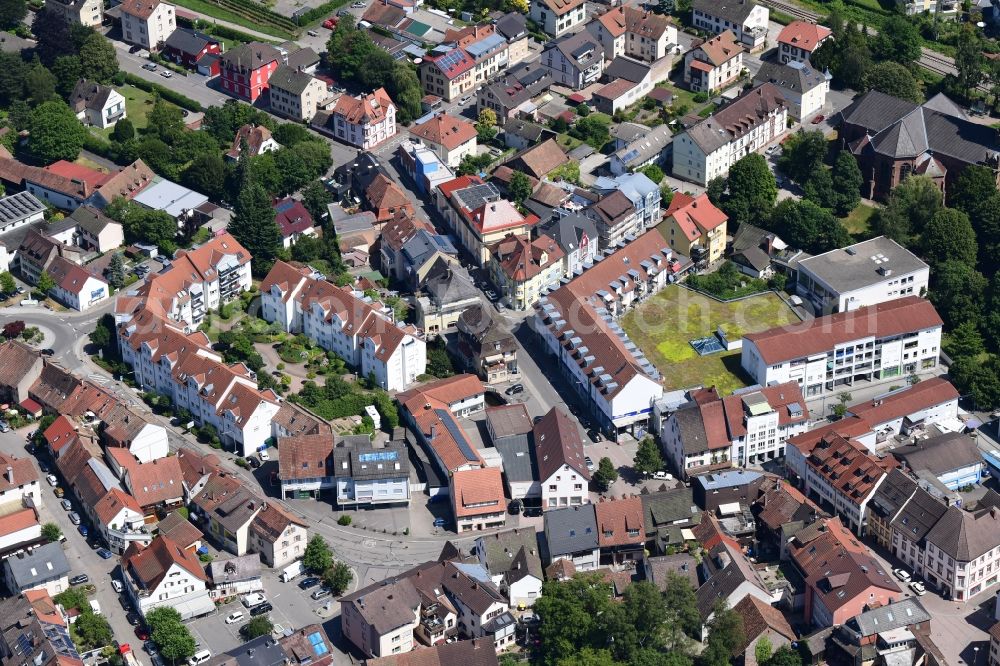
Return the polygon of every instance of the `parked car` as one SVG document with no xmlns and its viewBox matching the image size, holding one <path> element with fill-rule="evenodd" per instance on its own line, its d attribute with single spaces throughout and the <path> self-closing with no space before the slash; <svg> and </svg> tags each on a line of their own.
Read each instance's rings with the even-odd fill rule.
<svg viewBox="0 0 1000 666">
<path fill-rule="evenodd" d="M 588 471 L 593 471 L 597 468 L 591 457 L 585 455 L 585 464 Z"/>
<path fill-rule="evenodd" d="M 270 458 L 267 449 L 260 451 L 258 455 L 260 459 L 260 461 L 265 462 L 270 460 Z"/>
<path fill-rule="evenodd" d="M 142 68 L 148 71 L 156 71 L 157 67 L 158 66 L 154 63 L 147 63 L 142 66 Z"/>
<path fill-rule="evenodd" d="M 241 601 L 244 606 L 249 609 L 264 603 L 267 601 L 266 597 L 260 593 L 254 592 L 244 596 Z"/>
<path fill-rule="evenodd" d="M 5 433 L 10 431 L 10 427 L 8 423 L 4 421 L 0 421 L 0 433 Z"/>
<path fill-rule="evenodd" d="M 259 468 L 262 464 L 258 458 L 251 456 L 246 458 L 246 462 L 251 468 L 255 469 Z"/>
<path fill-rule="evenodd" d="M 225 619 L 225 624 L 234 624 L 240 622 L 244 620 L 246 616 L 242 611 L 236 611 L 229 614 Z"/>
<path fill-rule="evenodd" d="M 134 630 L 135 635 L 139 640 L 144 641 L 149 640 L 150 636 L 150 633 L 148 628 L 142 625 L 137 625 Z"/>
<path fill-rule="evenodd" d="M 62 499 L 60 503 L 60 504 L 65 511 L 72 511 L 72 504 L 70 500 L 66 499 Z"/>
<path fill-rule="evenodd" d="M 126 613 L 126 619 L 130 625 L 135 627 L 139 625 L 140 623 L 139 617 L 133 612 L 130 611 Z"/>
<path fill-rule="evenodd" d="M 89 535 L 89 530 L 86 525 L 79 525 L 78 527 L 78 531 L 81 535 L 85 537 Z"/>
<path fill-rule="evenodd" d="M 329 588 L 323 587 L 311 593 L 310 597 L 314 600 L 319 600 L 331 596 L 331 592 Z"/>
<path fill-rule="evenodd" d="M 86 574 L 79 574 L 69 579 L 69 585 L 80 585 L 89 582 L 89 576 Z"/>
<path fill-rule="evenodd" d="M 517 383 L 505 390 L 505 394 L 509 396 L 519 394 L 523 392 L 524 388 L 523 384 Z"/>
<path fill-rule="evenodd" d="M 64 496 L 65 492 L 62 488 L 57 486 L 54 490 L 54 494 L 57 498 L 61 498 Z"/>
<path fill-rule="evenodd" d="M 55 488 L 58 484 L 58 479 L 55 475 L 49 474 L 46 478 L 47 483 L 51 486 Z"/>
<path fill-rule="evenodd" d="M 46 348 L 41 350 L 40 353 L 45 356 L 49 356 L 50 357 L 54 355 L 54 350 L 50 348 Z"/>
<path fill-rule="evenodd" d="M 71 523 L 75 525 L 80 525 L 82 521 L 80 515 L 74 511 L 69 513 L 69 518 Z"/>
<path fill-rule="evenodd" d="M 671 474 L 667 472 L 661 470 L 654 473 L 653 478 L 657 480 L 674 480 Z"/>
<path fill-rule="evenodd" d="M 173 76 L 173 72 L 165 69 L 160 71 L 160 76 L 166 78 L 170 78 Z"/>
<path fill-rule="evenodd" d="M 590 440 L 594 443 L 600 443 L 603 439 L 600 433 L 594 429 L 590 429 L 587 433 Z"/>
<path fill-rule="evenodd" d="M 313 30 L 309 30 L 308 32 L 307 30 L 307 35 L 311 37 L 317 37 L 319 36 L 318 32 L 317 32 Z"/>
<path fill-rule="evenodd" d="M 104 548 L 100 548 L 96 551 L 98 556 L 105 560 L 111 559 L 114 555 L 112 552 Z"/>
<path fill-rule="evenodd" d="M 904 582 L 909 582 L 911 579 L 911 574 L 904 569 L 900 568 L 893 569 L 893 574 L 900 580 Z"/>
<path fill-rule="evenodd" d="M 123 590 L 123 586 L 121 581 L 117 579 L 112 579 L 111 584 L 115 592 L 120 594 Z"/>
<path fill-rule="evenodd" d="M 314 587 L 320 583 L 320 579 L 311 575 L 310 577 L 304 578 L 298 585 L 302 590 L 306 590 L 310 589 Z"/>
<path fill-rule="evenodd" d="M 913 581 L 909 583 L 910 589 L 918 596 L 922 596 L 926 593 L 926 589 L 925 584 L 920 581 Z"/>
<path fill-rule="evenodd" d="M 212 655 L 211 651 L 204 649 L 195 653 L 188 661 L 189 666 L 198 666 L 210 660 Z"/>
<path fill-rule="evenodd" d="M 820 115 L 815 116 L 812 121 L 812 124 L 817 124 L 821 123 L 825 119 L 824 115 L 820 114 Z"/>
<path fill-rule="evenodd" d="M 266 602 L 250 609 L 250 616 L 256 617 L 268 613 L 273 610 L 272 603 Z"/>
</svg>

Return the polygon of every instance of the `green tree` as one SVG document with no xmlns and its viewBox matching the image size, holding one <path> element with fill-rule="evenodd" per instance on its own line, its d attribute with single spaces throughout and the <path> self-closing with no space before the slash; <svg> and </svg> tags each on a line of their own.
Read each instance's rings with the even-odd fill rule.
<svg viewBox="0 0 1000 666">
<path fill-rule="evenodd" d="M 167 143 L 171 143 L 179 139 L 184 131 L 184 121 L 181 109 L 173 104 L 157 97 L 147 116 L 147 132 L 154 134 Z"/>
<path fill-rule="evenodd" d="M 843 150 L 837 157 L 834 163 L 831 174 L 832 182 L 835 195 L 834 209 L 837 216 L 846 216 L 861 202 L 860 189 L 863 183 L 863 178 L 856 159 L 849 151 Z"/>
<path fill-rule="evenodd" d="M 78 587 L 72 587 L 54 596 L 53 600 L 67 610 L 77 609 L 82 613 L 85 609 L 89 609 L 87 596 L 83 589 Z"/>
<path fill-rule="evenodd" d="M 497 121 L 496 113 L 491 109 L 487 108 L 483 108 L 479 114 L 477 122 L 475 125 L 477 132 L 479 142 L 484 143 L 488 143 L 494 138 L 498 132 L 496 125 Z"/>
<path fill-rule="evenodd" d="M 58 524 L 53 522 L 45 523 L 42 528 L 41 536 L 48 541 L 51 542 L 59 541 L 62 535 L 62 531 Z"/>
<path fill-rule="evenodd" d="M 339 561 L 326 570 L 323 576 L 324 583 L 331 591 L 333 595 L 339 596 L 347 590 L 351 583 L 353 576 L 351 569 L 346 563 Z"/>
<path fill-rule="evenodd" d="M 593 482 L 600 492 L 606 492 L 611 485 L 618 479 L 619 474 L 612 461 L 607 457 L 602 457 L 599 462 L 598 467 L 592 477 Z"/>
<path fill-rule="evenodd" d="M 610 126 L 606 116 L 595 114 L 580 118 L 573 126 L 570 130 L 570 135 L 582 140 L 592 147 L 596 150 L 600 150 L 610 139 Z"/>
<path fill-rule="evenodd" d="M 962 395 L 970 395 L 975 406 L 983 410 L 991 410 L 1000 405 L 1000 359 L 995 355 L 990 355 L 985 364 L 975 357 L 961 357 L 955 360 L 949 370 L 949 374 L 953 383 Z"/>
<path fill-rule="evenodd" d="M 93 331 L 88 334 L 89 339 L 91 343 L 100 349 L 107 349 L 114 338 L 115 323 L 112 315 L 108 314 L 101 317 L 97 322 Z"/>
<path fill-rule="evenodd" d="M 249 182 L 240 193 L 234 208 L 233 223 L 229 226 L 233 237 L 243 245 L 255 259 L 253 267 L 258 274 L 265 274 L 270 268 L 281 249 L 281 235 L 275 220 L 275 212 L 271 205 L 271 201 L 264 189 L 257 183 Z"/>
<path fill-rule="evenodd" d="M 182 180 L 184 184 L 192 189 L 202 192 L 215 201 L 222 201 L 225 196 L 226 184 L 226 167 L 221 155 L 217 153 L 209 155 L 203 155 L 196 158 L 183 172 Z M 124 121 L 119 121 L 119 126 Z"/>
<path fill-rule="evenodd" d="M 333 556 L 330 548 L 323 537 L 319 535 L 313 535 L 308 542 L 302 561 L 306 569 L 316 573 L 321 573 L 325 572 L 333 566 Z"/>
<path fill-rule="evenodd" d="M 773 232 L 792 245 L 813 254 L 821 253 L 850 244 L 850 237 L 843 225 L 827 210 L 808 200 L 797 201 L 793 199 L 787 199 L 780 202 L 772 212 L 769 227 Z"/>
<path fill-rule="evenodd" d="M 722 207 L 727 188 L 727 182 L 725 178 L 721 176 L 717 176 L 709 181 L 706 188 L 706 193 L 711 203 L 717 207 Z"/>
<path fill-rule="evenodd" d="M 933 266 L 937 266 L 947 261 L 959 261 L 975 267 L 978 254 L 978 246 L 975 232 L 967 215 L 958 209 L 943 208 L 934 214 L 925 227 L 921 237 L 922 257 Z"/>
<path fill-rule="evenodd" d="M 56 89 L 58 82 L 57 78 L 42 64 L 36 56 L 33 64 L 26 77 L 25 84 L 31 103 L 35 105 L 41 104 L 45 102 L 57 99 Z"/>
<path fill-rule="evenodd" d="M 763 666 L 802 666 L 802 657 L 798 652 L 788 645 L 781 645 L 765 663 L 761 662 Z"/>
<path fill-rule="evenodd" d="M 696 591 L 688 579 L 671 570 L 668 574 L 664 590 L 664 604 L 668 612 L 667 624 L 668 629 L 679 630 L 682 634 L 676 634 L 671 642 L 667 642 L 667 648 L 683 650 L 688 644 L 687 639 L 695 639 L 700 641 L 702 628 L 701 616 L 698 610 Z"/>
<path fill-rule="evenodd" d="M 820 166 L 806 181 L 803 187 L 805 198 L 821 207 L 830 209 L 834 207 L 837 199 L 830 170 Z"/>
<path fill-rule="evenodd" d="M 115 289 L 120 289 L 125 286 L 127 279 L 127 275 L 124 260 L 121 253 L 115 252 L 112 256 L 107 269 L 109 282 Z"/>
<path fill-rule="evenodd" d="M 558 664 L 563 660 L 572 660 L 587 646 L 603 649 L 607 647 L 607 634 L 601 636 L 600 621 L 609 610 L 612 604 L 609 585 L 594 574 L 581 574 L 566 582 L 548 581 L 543 584 L 542 593 L 535 603 L 534 610 L 540 621 L 537 634 L 541 640 L 539 651 L 540 662 L 549 666 Z"/>
<path fill-rule="evenodd" d="M 922 40 L 918 27 L 910 18 L 900 15 L 890 15 L 884 22 L 880 29 L 878 34 L 871 42 L 871 50 L 876 59 L 893 61 L 894 64 L 907 65 L 920 59 Z"/>
<path fill-rule="evenodd" d="M 102 35 L 97 33 L 92 33 L 83 43 L 79 51 L 79 57 L 81 68 L 81 76 L 89 80 L 94 80 L 107 85 L 119 70 L 119 65 L 115 49 L 111 42 Z"/>
<path fill-rule="evenodd" d="M 757 153 L 752 153 L 737 161 L 730 169 L 728 180 L 728 194 L 723 201 L 723 208 L 732 222 L 739 223 L 758 221 L 761 216 L 769 215 L 777 197 L 777 187 L 775 179 L 764 157 Z"/>
<path fill-rule="evenodd" d="M 282 123 L 277 126 L 273 133 L 273 137 L 281 146 L 288 147 L 292 147 L 304 141 L 310 141 L 316 138 L 305 126 L 295 123 Z"/>
<path fill-rule="evenodd" d="M 973 222 L 983 214 L 983 208 L 986 204 L 997 192 L 995 176 L 990 168 L 980 165 L 969 165 L 962 169 L 955 181 L 948 189 L 948 205 L 966 213 Z"/>
<path fill-rule="evenodd" d="M 965 23 L 957 40 L 955 57 L 955 65 L 957 72 L 956 82 L 960 90 L 967 96 L 979 85 L 985 80 L 985 60 L 982 41 L 972 24 Z"/>
<path fill-rule="evenodd" d="M 949 333 L 943 348 L 953 359 L 961 357 L 976 357 L 985 351 L 984 341 L 978 326 L 973 322 L 964 322 Z"/>
<path fill-rule="evenodd" d="M 887 61 L 875 64 L 865 73 L 864 85 L 866 89 L 879 91 L 889 95 L 916 103 L 923 103 L 924 95 L 918 80 L 907 67 L 896 62 Z"/>
<path fill-rule="evenodd" d="M 577 115 L 581 118 L 587 118 L 591 113 L 591 109 L 586 103 L 582 103 L 577 106 L 576 111 Z"/>
<path fill-rule="evenodd" d="M 76 116 L 65 102 L 53 100 L 41 104 L 32 111 L 29 123 L 29 148 L 36 158 L 47 164 L 60 160 L 75 161 L 83 146 L 87 132 Z"/>
<path fill-rule="evenodd" d="M 0 0 L 0 29 L 6 30 L 10 30 L 18 26 L 27 14 L 27 3 L 23 0 Z"/>
<path fill-rule="evenodd" d="M 516 203 L 522 203 L 532 195 L 532 186 L 529 177 L 521 171 L 517 171 L 512 174 L 508 189 L 511 196 Z"/>
<path fill-rule="evenodd" d="M 328 215 L 327 207 L 333 200 L 332 196 L 322 182 L 318 180 L 314 180 L 307 185 L 302 191 L 302 203 L 312 216 L 315 222 L 318 223 Z"/>
<path fill-rule="evenodd" d="M 6 294 L 12 294 L 16 289 L 16 282 L 12 274 L 8 271 L 3 271 L 0 275 L 0 291 Z"/>
<path fill-rule="evenodd" d="M 772 657 L 773 651 L 773 646 L 769 638 L 766 635 L 759 638 L 755 647 L 755 656 L 757 663 L 763 665 Z"/>
<path fill-rule="evenodd" d="M 741 617 L 733 610 L 727 607 L 724 601 L 720 600 L 714 607 L 713 616 L 708 625 L 707 647 L 702 654 L 703 663 L 707 666 L 728 666 L 736 648 L 743 642 L 745 634 Z"/>
<path fill-rule="evenodd" d="M 75 86 L 82 76 L 82 68 L 79 57 L 75 55 L 64 55 L 55 59 L 50 68 L 57 81 L 56 89 L 60 97 L 65 98 L 69 98 Z"/>
<path fill-rule="evenodd" d="M 150 637 L 159 649 L 161 655 L 173 663 L 185 660 L 192 656 L 196 649 L 196 643 L 189 630 L 181 621 L 179 613 L 171 607 L 163 606 L 154 609 L 146 614 L 146 621 L 150 628 Z"/>
<path fill-rule="evenodd" d="M 36 285 L 36 290 L 42 294 L 47 295 L 55 286 L 55 280 L 47 271 L 43 271 L 38 278 Z"/>
<path fill-rule="evenodd" d="M 972 322 L 978 325 L 982 323 L 987 279 L 973 267 L 960 261 L 947 261 L 937 267 L 930 290 L 930 298 L 944 321 L 946 328 L 953 329 L 965 322 Z"/>
<path fill-rule="evenodd" d="M 665 175 L 661 167 L 656 164 L 652 164 L 643 168 L 640 172 L 645 175 L 655 184 L 659 185 L 664 178 Z"/>
<path fill-rule="evenodd" d="M 828 150 L 828 141 L 821 130 L 804 131 L 800 130 L 789 137 L 782 146 L 782 152 L 777 162 L 779 169 L 795 182 L 804 183 L 817 171 L 821 168 Z"/>
<path fill-rule="evenodd" d="M 634 469 L 639 473 L 647 476 L 663 469 L 664 463 L 662 455 L 659 448 L 652 437 L 647 436 L 640 441 L 634 458 L 633 465 Z"/>
<path fill-rule="evenodd" d="M 934 181 L 925 176 L 910 176 L 901 182 L 891 193 L 886 207 L 880 210 L 872 217 L 871 224 L 872 230 L 877 234 L 887 236 L 904 245 L 909 245 L 922 233 L 925 226 L 942 206 L 942 193 Z"/>
<path fill-rule="evenodd" d="M 113 632 L 107 620 L 103 617 L 92 612 L 88 607 L 77 619 L 73 626 L 74 631 L 86 648 L 93 649 L 111 645 L 113 638 Z"/>
<path fill-rule="evenodd" d="M 255 638 L 262 636 L 270 635 L 273 630 L 273 624 L 269 617 L 265 615 L 260 615 L 252 619 L 247 623 L 240 627 L 240 632 L 241 636 L 244 640 L 249 641 Z"/>
<path fill-rule="evenodd" d="M 553 170 L 548 175 L 549 180 L 562 181 L 578 185 L 580 184 L 580 169 L 578 161 L 570 161 L 565 163 Z"/>
<path fill-rule="evenodd" d="M 595 649 L 588 646 L 569 657 L 560 659 L 556 662 L 556 666 L 620 666 L 620 662 L 616 661 L 611 652 L 606 649 Z"/>
<path fill-rule="evenodd" d="M 133 140 L 136 135 L 134 126 L 131 120 L 127 117 L 119 120 L 115 125 L 111 135 L 112 140 L 119 143 L 124 143 Z"/>
</svg>

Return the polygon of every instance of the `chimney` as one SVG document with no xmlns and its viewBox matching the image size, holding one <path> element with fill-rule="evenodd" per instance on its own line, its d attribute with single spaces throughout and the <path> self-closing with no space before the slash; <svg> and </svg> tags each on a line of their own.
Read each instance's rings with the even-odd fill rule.
<svg viewBox="0 0 1000 666">
<path fill-rule="evenodd" d="M 13 470 L 12 466 L 8 465 L 6 469 L 6 473 L 5 475 L 7 480 L 9 484 L 14 485 L 14 477 Z"/>
<path fill-rule="evenodd" d="M 432 424 L 431 426 L 430 439 L 434 440 L 436 436 L 436 424 Z"/>
</svg>

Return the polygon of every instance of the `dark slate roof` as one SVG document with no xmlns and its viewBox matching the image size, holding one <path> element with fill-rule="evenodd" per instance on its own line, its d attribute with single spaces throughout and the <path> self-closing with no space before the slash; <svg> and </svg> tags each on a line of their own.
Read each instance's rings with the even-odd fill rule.
<svg viewBox="0 0 1000 666">
<path fill-rule="evenodd" d="M 71 568 L 59 542 L 45 544 L 22 556 L 11 556 L 4 560 L 5 566 L 9 567 L 13 581 L 20 590 L 28 589 L 46 581 L 54 580 L 69 573 Z"/>
<path fill-rule="evenodd" d="M 904 461 L 913 471 L 927 470 L 938 476 L 962 468 L 983 463 L 983 458 L 974 440 L 964 433 L 949 433 L 924 440 L 918 440 L 911 444 L 895 448 L 891 452 L 896 458 Z"/>
<path fill-rule="evenodd" d="M 288 65 L 281 65 L 273 72 L 269 81 L 269 86 L 288 91 L 297 95 L 301 95 L 315 77 Z"/>
<path fill-rule="evenodd" d="M 577 213 L 572 213 L 562 216 L 557 216 L 539 229 L 539 233 L 550 237 L 568 254 L 578 249 L 584 236 L 590 239 L 597 238 L 598 234 L 595 222 L 588 217 Z"/>
<path fill-rule="evenodd" d="M 467 271 L 464 267 L 454 265 L 439 258 L 427 273 L 423 287 L 434 302 L 442 305 L 460 302 L 478 297 L 479 293 Z"/>
<path fill-rule="evenodd" d="M 405 446 L 389 443 L 383 448 L 372 447 L 365 436 L 363 439 L 344 437 L 339 439 L 333 450 L 334 466 L 334 476 L 349 476 L 355 480 L 363 479 L 368 480 L 399 478 L 409 477 L 409 460 Z M 347 475 L 342 467 L 344 462 L 348 463 Z"/>
<path fill-rule="evenodd" d="M 692 4 L 692 8 L 708 15 L 718 17 L 727 20 L 732 23 L 742 25 L 756 6 L 756 3 L 751 0 L 694 0 Z"/>
<path fill-rule="evenodd" d="M 825 83 L 827 79 L 824 73 L 811 67 L 808 63 L 802 63 L 795 61 L 784 64 L 769 61 L 764 63 L 754 78 L 754 83 L 758 84 L 768 82 L 772 83 L 780 88 L 798 93 L 808 92 Z"/>
<path fill-rule="evenodd" d="M 634 83 L 638 83 L 642 81 L 649 75 L 650 69 L 649 65 L 633 59 L 623 56 L 619 56 L 614 58 L 605 70 L 604 75 L 611 81 L 621 78 Z"/>
<path fill-rule="evenodd" d="M 544 512 L 544 522 L 546 539 L 550 558 L 598 548 L 598 538 L 595 508 L 593 504 L 583 505 L 552 510 Z"/>
<path fill-rule="evenodd" d="M 912 541 L 919 542 L 924 539 L 947 510 L 947 506 L 922 488 L 918 487 L 915 493 L 905 505 L 900 513 L 891 523 L 892 527 L 897 531 L 905 535 Z"/>
<path fill-rule="evenodd" d="M 742 583 L 749 582 L 759 586 L 759 582 L 751 574 L 743 555 L 727 544 L 721 544 L 711 551 L 711 563 L 717 566 L 719 557 L 725 557 L 724 566 L 717 568 L 711 576 L 698 589 L 696 593 L 698 610 L 703 621 L 711 615 L 718 600 L 728 600 Z"/>
<path fill-rule="evenodd" d="M 977 558 L 1000 544 L 1000 509 L 992 507 L 971 512 L 952 505 L 927 534 L 927 540 L 957 561 L 968 562 Z"/>
<path fill-rule="evenodd" d="M 658 528 L 681 522 L 693 523 L 700 522 L 701 513 L 694 501 L 692 488 L 688 487 L 679 488 L 640 495 L 642 502 L 647 535 L 652 535 L 656 533 Z"/>
<path fill-rule="evenodd" d="M 526 482 L 537 480 L 538 476 L 537 467 L 533 447 L 527 435 L 518 437 L 512 437 L 493 443 L 503 460 L 503 472 L 510 482 Z"/>
<path fill-rule="evenodd" d="M 545 132 L 546 128 L 539 124 L 522 119 L 517 118 L 506 121 L 503 132 L 517 136 L 531 142 L 537 142 L 542 138 Z"/>
<path fill-rule="evenodd" d="M 915 624 L 929 621 L 931 617 L 917 598 L 904 598 L 894 603 L 866 611 L 847 621 L 847 626 L 851 629 L 859 632 L 862 636 L 866 637 Z"/>
<path fill-rule="evenodd" d="M 897 467 L 889 473 L 872 498 L 869 503 L 869 508 L 885 519 L 894 517 L 916 491 L 917 487 L 917 482 Z"/>
<path fill-rule="evenodd" d="M 518 12 L 510 12 L 501 17 L 494 22 L 496 30 L 510 42 L 527 35 L 526 21 L 526 17 L 522 14 Z"/>
<path fill-rule="evenodd" d="M 682 442 L 685 454 L 695 454 L 708 450 L 708 439 L 701 413 L 696 403 L 689 402 L 679 408 L 674 414 L 679 430 L 679 436 Z"/>
<path fill-rule="evenodd" d="M 178 27 L 170 34 L 165 43 L 167 48 L 175 49 L 183 53 L 193 55 L 199 53 L 204 49 L 206 45 L 217 42 L 214 38 L 208 35 L 192 29 Z"/>
</svg>

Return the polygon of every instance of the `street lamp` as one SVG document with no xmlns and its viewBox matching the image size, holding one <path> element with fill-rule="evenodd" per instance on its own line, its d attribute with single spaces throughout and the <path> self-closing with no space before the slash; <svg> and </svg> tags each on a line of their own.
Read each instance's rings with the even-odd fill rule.
<svg viewBox="0 0 1000 666">
<path fill-rule="evenodd" d="M 977 646 L 973 646 L 974 654 L 973 666 L 976 666 L 978 662 L 978 652 L 980 648 Z"/>
</svg>

